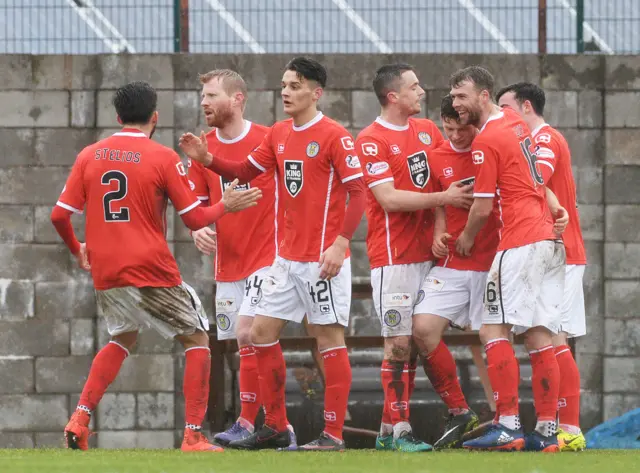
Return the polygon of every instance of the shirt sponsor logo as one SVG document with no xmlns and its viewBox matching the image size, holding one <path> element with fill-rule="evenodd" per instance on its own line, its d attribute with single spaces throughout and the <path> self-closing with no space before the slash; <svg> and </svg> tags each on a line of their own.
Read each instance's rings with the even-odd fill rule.
<svg viewBox="0 0 640 473">
<path fill-rule="evenodd" d="M 229 188 L 232 182 L 232 181 L 228 180 L 221 176 L 220 179 L 221 186 L 222 192 L 223 192 Z M 245 184 L 240 184 L 235 187 L 235 190 L 241 191 L 248 190 L 251 188 L 249 183 L 243 183 Z"/>
<path fill-rule="evenodd" d="M 423 151 L 410 155 L 407 160 L 411 179 L 415 186 L 421 189 L 423 189 L 429 180 L 430 172 L 427 161 L 427 154 Z"/>
<path fill-rule="evenodd" d="M 288 192 L 293 197 L 297 197 L 303 186 L 303 161 L 284 160 L 285 186 Z"/>
<path fill-rule="evenodd" d="M 395 155 L 401 154 L 401 151 L 399 146 L 394 144 L 395 145 L 391 145 L 390 150 L 391 148 L 391 152 Z"/>
<path fill-rule="evenodd" d="M 454 174 L 453 168 L 451 167 L 446 167 L 448 168 L 444 168 L 443 173 L 445 177 L 452 177 Z"/>
<path fill-rule="evenodd" d="M 186 176 L 187 174 L 183 163 L 181 161 L 177 163 L 176 164 L 176 168 L 178 172 L 178 174 L 182 176 Z"/>
<path fill-rule="evenodd" d="M 283 154 L 285 149 L 285 145 L 283 144 L 278 144 L 277 151 L 278 154 Z"/>
</svg>

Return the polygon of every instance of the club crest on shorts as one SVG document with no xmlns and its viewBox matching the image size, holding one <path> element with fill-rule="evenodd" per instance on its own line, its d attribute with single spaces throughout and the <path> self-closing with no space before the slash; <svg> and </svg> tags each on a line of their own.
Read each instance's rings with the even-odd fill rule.
<svg viewBox="0 0 640 473">
<path fill-rule="evenodd" d="M 428 132 L 422 131 L 418 133 L 418 138 L 420 142 L 426 145 L 431 145 L 432 141 L 431 137 Z"/>
<path fill-rule="evenodd" d="M 306 149 L 306 153 L 309 158 L 314 158 L 318 155 L 320 148 L 320 146 L 317 142 L 313 141 L 308 144 Z"/>
<path fill-rule="evenodd" d="M 230 186 L 232 182 L 232 181 L 228 180 L 221 176 L 220 179 L 221 186 L 222 192 L 226 191 Z M 240 191 L 250 190 L 250 183 L 246 183 L 237 185 L 234 190 Z"/>
<path fill-rule="evenodd" d="M 303 161 L 284 160 L 285 186 L 288 192 L 292 197 L 296 197 L 299 193 L 303 186 Z"/>
<path fill-rule="evenodd" d="M 426 152 L 421 151 L 408 156 L 407 160 L 410 176 L 413 183 L 417 188 L 423 189 L 429 180 L 430 172 L 428 165 Z"/>
<path fill-rule="evenodd" d="M 226 331 L 230 329 L 231 325 L 231 323 L 229 317 L 225 314 L 216 314 L 216 323 L 218 328 L 222 331 Z"/>
<path fill-rule="evenodd" d="M 389 310 L 385 312 L 383 319 L 385 324 L 390 327 L 394 327 L 400 324 L 401 320 L 401 314 L 396 310 Z"/>
<path fill-rule="evenodd" d="M 423 301 L 425 297 L 425 293 L 424 290 L 419 290 L 419 292 L 418 292 L 415 305 L 416 305 Z"/>
</svg>

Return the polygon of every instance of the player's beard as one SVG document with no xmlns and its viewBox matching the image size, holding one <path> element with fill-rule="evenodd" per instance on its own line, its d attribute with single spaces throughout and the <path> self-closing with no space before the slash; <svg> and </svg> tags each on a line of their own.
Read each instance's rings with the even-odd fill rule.
<svg viewBox="0 0 640 473">
<path fill-rule="evenodd" d="M 213 113 L 207 118 L 207 124 L 209 127 L 222 128 L 228 123 L 230 122 L 233 117 L 233 113 L 229 104 L 219 107 L 215 110 L 212 110 Z"/>
</svg>

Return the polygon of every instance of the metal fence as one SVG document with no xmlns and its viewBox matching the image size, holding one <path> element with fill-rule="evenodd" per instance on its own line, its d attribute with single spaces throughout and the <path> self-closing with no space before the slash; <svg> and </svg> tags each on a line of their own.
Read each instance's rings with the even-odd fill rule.
<svg viewBox="0 0 640 473">
<path fill-rule="evenodd" d="M 162 53 L 178 51 L 205 53 L 456 53 L 640 53 L 640 0 L 1 0 L 0 5 L 0 53 L 68 54 L 117 53 Z"/>
</svg>

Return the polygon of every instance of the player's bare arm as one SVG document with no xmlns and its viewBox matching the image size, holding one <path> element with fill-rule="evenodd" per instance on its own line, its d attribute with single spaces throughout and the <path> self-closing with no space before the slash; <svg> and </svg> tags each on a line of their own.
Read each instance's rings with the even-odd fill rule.
<svg viewBox="0 0 640 473">
<path fill-rule="evenodd" d="M 472 206 L 469 212 L 467 223 L 464 230 L 456 241 L 456 251 L 463 256 L 470 256 L 474 244 L 475 238 L 486 222 L 493 210 L 493 197 L 476 197 Z"/>
<path fill-rule="evenodd" d="M 179 145 L 183 152 L 192 160 L 199 162 L 212 171 L 228 179 L 238 179 L 240 184 L 248 182 L 259 175 L 265 170 L 258 167 L 248 159 L 240 162 L 216 157 L 209 153 L 206 136 L 203 130 L 199 138 L 191 133 L 184 133 L 179 140 Z"/>
<path fill-rule="evenodd" d="M 472 192 L 474 190 L 472 185 L 463 185 L 457 182 L 444 192 L 424 193 L 396 189 L 392 182 L 386 182 L 370 188 L 375 198 L 385 211 L 390 212 L 407 212 L 450 205 L 462 208 L 469 208 L 473 202 Z"/>
<path fill-rule="evenodd" d="M 446 216 L 444 207 L 436 207 L 434 210 L 435 217 L 434 226 L 434 239 L 432 247 L 432 251 L 435 257 L 440 258 L 446 258 L 449 252 L 448 247 L 448 242 L 451 238 L 451 235 L 447 233 L 446 222 Z"/>
<path fill-rule="evenodd" d="M 553 191 L 547 187 L 545 188 L 547 203 L 552 214 L 555 220 L 554 225 L 554 231 L 559 234 L 562 234 L 566 228 L 569 222 L 569 215 L 567 211 L 560 205 L 559 201 Z"/>
<path fill-rule="evenodd" d="M 362 177 L 358 177 L 345 183 L 349 197 L 349 202 L 345 214 L 343 226 L 342 230 L 332 245 L 324 251 L 320 258 L 319 262 L 321 266 L 320 278 L 325 279 L 330 279 L 338 275 L 343 264 L 349 243 L 361 220 L 366 206 L 366 188 Z"/>
</svg>

